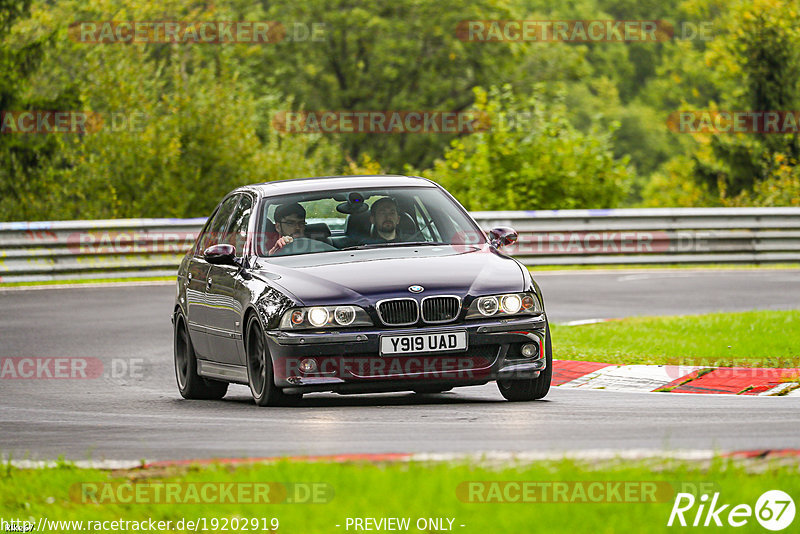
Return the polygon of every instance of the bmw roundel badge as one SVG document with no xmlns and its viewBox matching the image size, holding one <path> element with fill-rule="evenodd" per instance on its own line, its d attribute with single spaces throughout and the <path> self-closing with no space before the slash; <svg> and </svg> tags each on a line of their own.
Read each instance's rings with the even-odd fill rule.
<svg viewBox="0 0 800 534">
<path fill-rule="evenodd" d="M 424 291 L 424 287 L 420 285 L 412 285 L 408 287 L 408 290 L 413 293 L 420 293 Z"/>
</svg>

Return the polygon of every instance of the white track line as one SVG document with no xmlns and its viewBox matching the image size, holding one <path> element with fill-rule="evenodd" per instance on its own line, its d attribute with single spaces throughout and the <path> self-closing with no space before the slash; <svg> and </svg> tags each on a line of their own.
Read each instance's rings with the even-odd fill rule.
<svg viewBox="0 0 800 534">
<path fill-rule="evenodd" d="M 694 461 L 709 460 L 722 452 L 700 449 L 679 450 L 637 449 L 622 450 L 616 449 L 597 449 L 578 451 L 552 452 L 525 451 L 521 452 L 489 451 L 470 453 L 414 453 L 397 461 L 408 462 L 501 462 L 508 463 L 523 462 L 556 461 L 565 459 L 585 461 L 610 460 L 641 460 L 653 458 Z M 52 468 L 65 463 L 83 469 L 122 470 L 140 468 L 144 461 L 120 460 L 87 460 L 71 462 L 59 462 L 48 460 L 3 460 L 3 464 L 10 463 L 13 467 L 23 469 L 37 469 Z M 261 460 L 255 459 L 255 463 L 281 459 L 280 456 Z M 354 453 L 355 461 L 362 455 Z M 221 463 L 226 459 L 217 458 Z M 315 456 L 310 456 L 308 460 L 313 460 Z M 323 455 L 323 461 L 328 455 Z M 209 460 L 197 459 L 204 462 Z"/>
<path fill-rule="evenodd" d="M 4 287 L 0 286 L 0 291 L 22 291 L 35 290 L 58 289 L 95 288 L 126 287 L 149 286 L 162 286 L 173 285 L 177 283 L 173 280 L 160 281 L 157 280 L 153 281 L 112 282 L 88 283 L 61 284 L 22 286 L 14 286 Z"/>
</svg>

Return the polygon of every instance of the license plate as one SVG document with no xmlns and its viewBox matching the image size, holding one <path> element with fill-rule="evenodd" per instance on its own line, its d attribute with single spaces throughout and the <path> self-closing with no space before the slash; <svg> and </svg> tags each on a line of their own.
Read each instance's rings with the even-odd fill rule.
<svg viewBox="0 0 800 534">
<path fill-rule="evenodd" d="M 406 354 L 445 351 L 466 350 L 467 346 L 467 331 L 452 331 L 450 332 L 444 332 L 389 336 L 381 336 L 380 341 L 380 355 L 393 354 Z"/>
</svg>

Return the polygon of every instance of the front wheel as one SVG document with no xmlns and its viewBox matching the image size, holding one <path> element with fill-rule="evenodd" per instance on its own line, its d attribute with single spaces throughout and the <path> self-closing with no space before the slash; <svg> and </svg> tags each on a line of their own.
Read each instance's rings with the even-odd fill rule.
<svg viewBox="0 0 800 534">
<path fill-rule="evenodd" d="M 197 372 L 197 360 L 188 331 L 185 319 L 181 312 L 175 316 L 174 337 L 174 360 L 177 383 L 181 397 L 188 399 L 195 399 L 214 400 L 221 399 L 227 393 L 228 383 L 202 378 Z"/>
<path fill-rule="evenodd" d="M 253 314 L 248 321 L 246 343 L 248 384 L 255 402 L 258 406 L 277 406 L 291 404 L 300 400 L 303 395 L 288 395 L 275 385 L 272 359 L 269 353 L 263 331 L 257 317 Z"/>
<path fill-rule="evenodd" d="M 501 380 L 497 381 L 498 389 L 505 399 L 512 401 L 528 401 L 537 400 L 545 397 L 549 391 L 552 374 L 552 350 L 549 323 L 546 328 L 545 347 L 546 367 L 537 378 L 531 379 Z"/>
</svg>

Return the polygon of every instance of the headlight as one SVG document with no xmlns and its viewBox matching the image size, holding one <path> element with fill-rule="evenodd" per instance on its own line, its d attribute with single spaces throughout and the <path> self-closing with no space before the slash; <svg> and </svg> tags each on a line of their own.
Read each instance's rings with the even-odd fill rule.
<svg viewBox="0 0 800 534">
<path fill-rule="evenodd" d="M 312 307 L 308 312 L 308 320 L 312 326 L 317 327 L 321 327 L 325 326 L 328 322 L 330 317 L 328 310 L 322 307 Z"/>
<path fill-rule="evenodd" d="M 290 330 L 320 328 L 335 328 L 359 326 L 372 326 L 372 322 L 364 309 L 356 306 L 343 305 L 341 306 L 320 306 L 297 308 L 290 309 L 283 314 L 280 324 L 281 329 Z"/>
<path fill-rule="evenodd" d="M 348 326 L 352 324 L 355 320 L 356 316 L 356 309 L 352 306 L 340 306 L 335 308 L 334 313 L 334 321 L 339 325 L 344 326 Z"/>
<path fill-rule="evenodd" d="M 496 295 L 480 297 L 474 300 L 470 306 L 466 315 L 466 319 L 471 319 L 500 316 L 529 315 L 536 315 L 542 312 L 538 299 L 535 294 L 529 293 L 515 293 L 511 294 Z"/>
<path fill-rule="evenodd" d="M 521 297 L 513 294 L 504 296 L 500 299 L 501 303 L 501 308 L 505 313 L 512 314 L 516 314 L 521 310 L 522 306 L 521 301 Z"/>
<path fill-rule="evenodd" d="M 491 316 L 498 312 L 498 300 L 494 297 L 483 297 L 477 300 L 477 308 L 480 313 L 485 316 Z"/>
</svg>

